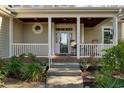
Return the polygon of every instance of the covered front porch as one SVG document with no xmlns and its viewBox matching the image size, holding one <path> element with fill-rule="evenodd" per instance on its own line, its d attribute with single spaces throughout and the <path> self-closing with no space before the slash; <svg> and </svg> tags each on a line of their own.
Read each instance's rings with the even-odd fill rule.
<svg viewBox="0 0 124 93">
<path fill-rule="evenodd" d="M 107 49 L 110 48 L 118 43 L 118 28 L 117 17 L 84 17 L 78 16 L 76 17 L 56 17 L 34 18 L 21 18 L 15 19 L 11 18 L 10 21 L 10 48 L 9 55 L 12 56 L 18 56 L 24 53 L 26 54 L 31 53 L 37 56 L 38 57 L 46 57 L 50 58 L 52 57 L 65 55 L 76 56 L 78 59 L 82 57 L 88 57 L 92 56 L 97 57 L 101 57 L 104 53 L 103 49 Z"/>
</svg>

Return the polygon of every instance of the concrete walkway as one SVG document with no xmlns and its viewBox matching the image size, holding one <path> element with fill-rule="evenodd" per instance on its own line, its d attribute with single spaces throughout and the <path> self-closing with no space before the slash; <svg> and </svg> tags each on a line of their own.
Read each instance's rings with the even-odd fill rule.
<svg viewBox="0 0 124 93">
<path fill-rule="evenodd" d="M 48 76 L 46 84 L 47 89 L 48 88 L 83 88 L 83 80 L 81 76 L 81 72 L 79 68 L 79 64 L 77 63 L 53 63 L 50 68 L 48 72 Z"/>
</svg>

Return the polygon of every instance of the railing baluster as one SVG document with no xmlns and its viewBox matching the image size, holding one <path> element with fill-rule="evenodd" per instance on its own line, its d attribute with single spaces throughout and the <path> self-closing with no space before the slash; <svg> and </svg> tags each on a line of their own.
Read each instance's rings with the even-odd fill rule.
<svg viewBox="0 0 124 93">
<path fill-rule="evenodd" d="M 13 56 L 16 55 L 14 56 L 19 55 L 23 53 L 27 53 L 25 54 L 29 53 L 36 54 L 34 55 L 41 56 L 42 54 L 42 50 L 44 49 L 43 46 L 46 47 L 46 45 L 48 46 L 48 44 L 41 44 L 31 43 L 13 43 L 12 47 L 12 51 L 13 53 L 12 54 Z M 106 52 L 101 51 L 104 49 L 108 49 L 112 47 L 114 45 L 112 44 L 82 44 L 80 45 L 80 49 L 81 53 L 80 51 L 80 56 L 85 57 L 95 56 L 96 57 L 100 57 Z"/>
<path fill-rule="evenodd" d="M 112 47 L 113 47 L 114 44 L 81 44 L 80 46 L 81 52 L 80 56 L 85 57 L 93 56 L 98 57 L 102 57 L 102 56 L 105 52 L 104 53 L 103 49 L 108 49 Z"/>
</svg>

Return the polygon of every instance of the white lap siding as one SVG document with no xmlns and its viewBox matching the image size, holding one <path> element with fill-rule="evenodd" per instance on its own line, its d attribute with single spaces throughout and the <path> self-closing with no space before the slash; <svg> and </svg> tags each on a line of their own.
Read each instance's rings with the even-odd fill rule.
<svg viewBox="0 0 124 93">
<path fill-rule="evenodd" d="M 2 17 L 2 20 L 0 30 L 0 57 L 8 57 L 9 55 L 9 17 L 8 17 L 4 15 L 0 14 L 0 17 Z"/>
</svg>

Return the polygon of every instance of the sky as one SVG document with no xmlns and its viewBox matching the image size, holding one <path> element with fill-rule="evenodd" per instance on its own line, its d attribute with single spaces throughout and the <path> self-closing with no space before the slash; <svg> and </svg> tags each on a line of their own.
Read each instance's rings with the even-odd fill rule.
<svg viewBox="0 0 124 93">
<path fill-rule="evenodd" d="M 0 5 L 6 5 L 10 4 L 9 5 L 13 4 L 16 5 L 14 4 L 19 5 L 21 4 L 22 5 L 26 4 L 24 5 L 36 5 L 34 4 L 38 5 L 36 4 L 45 5 L 124 5 L 124 0 L 0 0 Z"/>
</svg>

